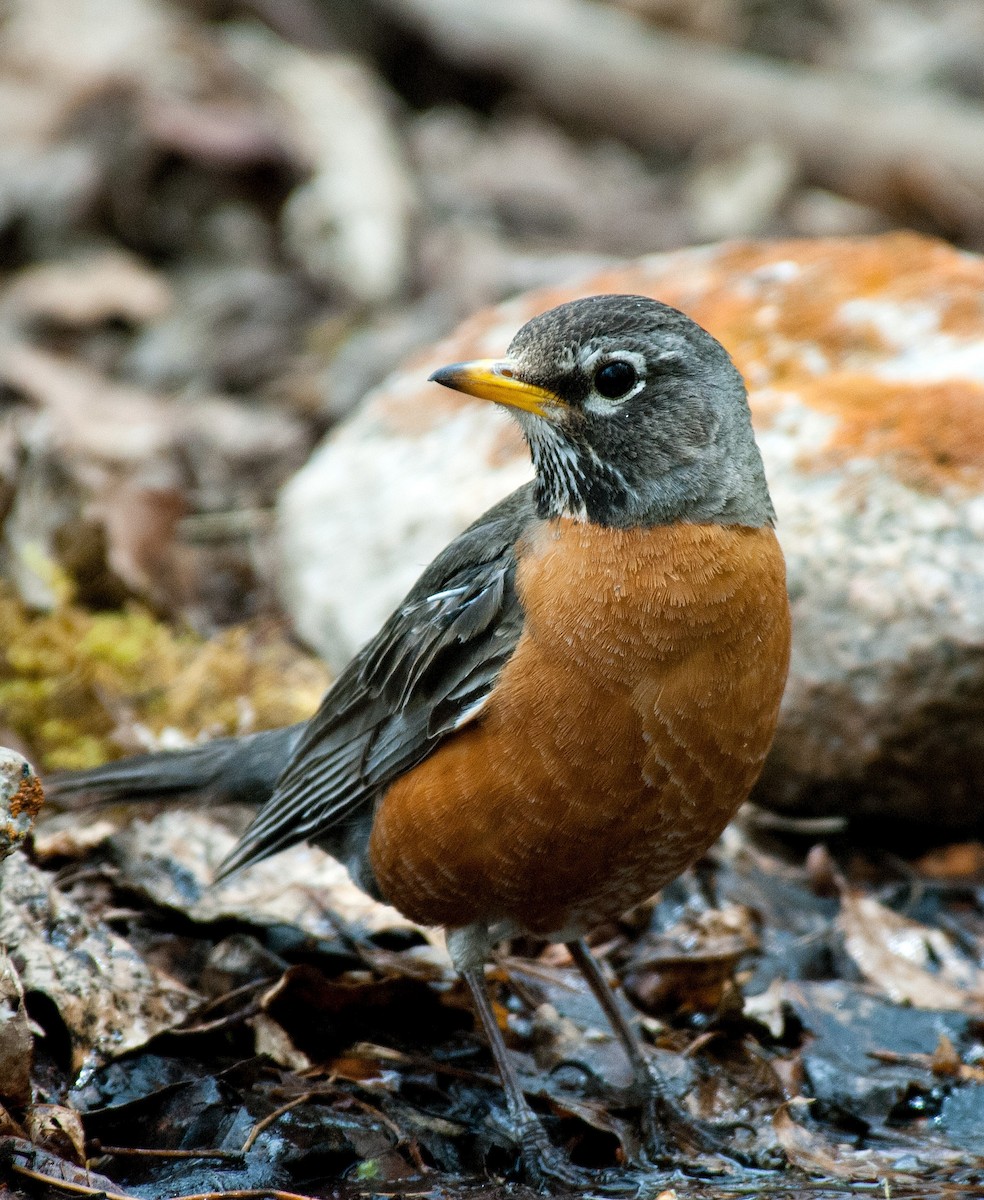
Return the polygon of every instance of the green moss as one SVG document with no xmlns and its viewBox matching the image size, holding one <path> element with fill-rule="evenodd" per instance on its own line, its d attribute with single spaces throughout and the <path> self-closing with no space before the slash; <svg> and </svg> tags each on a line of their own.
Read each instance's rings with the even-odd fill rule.
<svg viewBox="0 0 984 1200">
<path fill-rule="evenodd" d="M 323 665 L 297 651 L 273 626 L 239 627 L 207 641 L 186 630 L 173 630 L 137 604 L 116 612 L 92 613 L 66 602 L 50 613 L 30 613 L 8 589 L 0 590 L 0 726 L 31 750 L 38 764 L 48 769 L 85 767 L 141 748 L 168 729 L 190 739 L 268 728 L 301 719 L 313 711 L 328 681 Z"/>
</svg>

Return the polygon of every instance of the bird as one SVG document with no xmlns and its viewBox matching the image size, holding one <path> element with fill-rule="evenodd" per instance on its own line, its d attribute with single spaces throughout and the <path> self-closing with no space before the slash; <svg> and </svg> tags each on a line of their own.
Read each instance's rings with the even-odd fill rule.
<svg viewBox="0 0 984 1200">
<path fill-rule="evenodd" d="M 532 457 L 533 479 L 487 511 L 438 555 L 378 632 L 343 669 L 309 722 L 54 777 L 49 791 L 58 798 L 81 792 L 110 797 L 206 792 L 261 805 L 254 819 L 218 872 L 222 878 L 301 841 L 319 845 L 344 863 L 359 886 L 422 925 L 444 927 L 451 961 L 467 983 L 503 1082 L 509 1118 L 529 1179 L 542 1186 L 571 1183 L 577 1174 L 528 1106 L 484 988 L 484 968 L 497 941 L 523 935 L 565 943 L 627 1052 L 638 1087 L 659 1091 L 650 1060 L 587 944 L 589 931 L 653 896 L 705 853 L 750 793 L 773 740 L 789 663 L 790 625 L 784 561 L 742 377 L 721 343 L 682 312 L 645 296 L 593 294 L 548 310 L 522 325 L 502 358 L 453 363 L 429 376 L 434 383 L 501 406 L 518 421 Z"/>
</svg>

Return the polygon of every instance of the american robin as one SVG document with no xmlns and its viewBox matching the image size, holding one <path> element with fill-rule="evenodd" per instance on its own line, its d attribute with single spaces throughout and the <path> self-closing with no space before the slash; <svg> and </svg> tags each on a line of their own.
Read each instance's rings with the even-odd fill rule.
<svg viewBox="0 0 984 1200">
<path fill-rule="evenodd" d="M 704 853 L 748 795 L 773 737 L 788 665 L 790 630 L 783 557 L 773 530 L 774 514 L 740 376 L 721 344 L 682 313 L 645 297 L 602 294 L 557 307 L 522 326 L 502 360 L 457 363 L 430 376 L 438 384 L 503 405 L 517 418 L 531 450 L 535 479 L 489 510 L 437 557 L 390 619 L 343 671 L 307 724 L 118 764 L 57 780 L 55 792 L 169 793 L 201 789 L 266 802 L 219 872 L 224 876 L 304 839 L 345 861 L 357 882 L 420 924 L 445 926 L 451 959 L 467 981 L 503 1078 L 508 1107 L 530 1175 L 539 1180 L 571 1177 L 522 1094 L 485 992 L 483 968 L 494 942 L 521 933 L 565 942 L 624 1044 L 641 1087 L 653 1084 L 647 1058 L 583 940 L 590 928 L 651 896 Z"/>
</svg>

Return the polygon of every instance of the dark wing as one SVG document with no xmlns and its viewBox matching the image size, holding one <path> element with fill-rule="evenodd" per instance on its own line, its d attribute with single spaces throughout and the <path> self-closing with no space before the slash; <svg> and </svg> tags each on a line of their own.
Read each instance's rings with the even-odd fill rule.
<svg viewBox="0 0 984 1200">
<path fill-rule="evenodd" d="M 535 515 L 529 484 L 486 513 L 436 558 L 379 633 L 358 653 L 329 690 L 297 746 L 272 795 L 221 868 L 220 877 L 302 841 L 330 843 L 332 833 L 369 808 L 382 790 L 438 747 L 441 741 L 477 715 L 519 640 L 524 615 L 515 594 L 516 542 Z"/>
</svg>

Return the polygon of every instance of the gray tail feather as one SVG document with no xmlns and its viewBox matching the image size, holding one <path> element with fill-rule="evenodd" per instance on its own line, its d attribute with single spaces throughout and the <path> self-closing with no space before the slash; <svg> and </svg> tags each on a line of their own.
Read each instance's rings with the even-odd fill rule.
<svg viewBox="0 0 984 1200">
<path fill-rule="evenodd" d="M 145 754 L 112 762 L 93 769 L 55 773 L 45 780 L 45 794 L 58 807 L 71 808 L 103 803 L 145 799 L 162 799 L 202 793 L 212 799 L 260 805 L 273 793 L 276 784 L 307 724 L 300 724 L 237 738 L 224 738 L 179 750 Z"/>
</svg>

